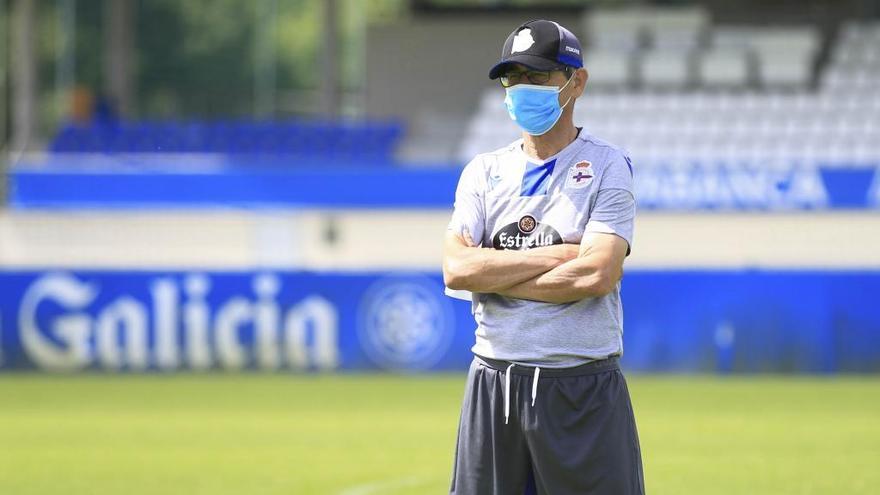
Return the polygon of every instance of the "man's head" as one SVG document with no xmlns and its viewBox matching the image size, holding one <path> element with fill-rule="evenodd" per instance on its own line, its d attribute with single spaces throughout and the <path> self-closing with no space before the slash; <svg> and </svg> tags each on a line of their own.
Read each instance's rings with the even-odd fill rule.
<svg viewBox="0 0 880 495">
<path fill-rule="evenodd" d="M 521 84 L 559 88 L 558 102 L 566 116 L 565 120 L 569 120 L 572 114 L 573 102 L 583 93 L 588 77 L 587 71 L 583 67 L 580 43 L 570 31 L 553 21 L 541 20 L 534 20 L 522 24 L 509 35 L 503 47 L 501 60 L 488 72 L 491 79 L 499 79 L 504 88 L 513 88 Z M 508 101 L 508 107 L 513 118 L 522 126 L 523 120 L 514 116 L 516 104 Z M 538 131 L 530 131 L 530 127 L 542 131 L 546 125 L 538 124 L 523 128 L 532 135 Z M 510 89 L 508 89 L 508 100 L 510 100 Z M 551 123 L 558 120 L 558 115 Z"/>
</svg>

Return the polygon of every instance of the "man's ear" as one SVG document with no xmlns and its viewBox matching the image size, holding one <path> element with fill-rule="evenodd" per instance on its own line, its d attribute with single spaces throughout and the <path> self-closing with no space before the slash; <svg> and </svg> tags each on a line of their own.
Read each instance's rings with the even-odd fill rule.
<svg viewBox="0 0 880 495">
<path fill-rule="evenodd" d="M 577 85 L 576 86 L 578 92 L 576 96 L 580 96 L 584 92 L 587 82 L 589 78 L 589 74 L 586 68 L 580 68 L 576 70 L 575 76 Z"/>
</svg>

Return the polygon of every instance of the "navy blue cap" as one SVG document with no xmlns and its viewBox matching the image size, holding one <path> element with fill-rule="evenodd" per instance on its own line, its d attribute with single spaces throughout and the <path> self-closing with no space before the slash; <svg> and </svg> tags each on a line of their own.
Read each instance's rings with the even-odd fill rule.
<svg viewBox="0 0 880 495">
<path fill-rule="evenodd" d="M 503 47 L 501 61 L 492 67 L 489 73 L 490 79 L 495 79 L 501 76 L 508 65 L 512 63 L 518 63 L 535 70 L 552 70 L 567 66 L 578 68 L 583 67 L 581 44 L 577 38 L 567 29 L 555 22 L 546 20 L 533 20 L 523 24 L 514 30 L 508 37 Z"/>
</svg>

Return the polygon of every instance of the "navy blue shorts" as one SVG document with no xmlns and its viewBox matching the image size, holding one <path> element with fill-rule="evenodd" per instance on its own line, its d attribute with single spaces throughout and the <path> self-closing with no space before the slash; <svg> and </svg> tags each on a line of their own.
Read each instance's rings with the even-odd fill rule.
<svg viewBox="0 0 880 495">
<path fill-rule="evenodd" d="M 450 495 L 508 495 L 529 494 L 554 495 L 643 495 L 645 490 L 639 442 L 628 389 L 615 357 L 572 368 L 550 369 L 530 367 L 476 357 L 470 366 L 460 419 L 455 462 Z"/>
</svg>

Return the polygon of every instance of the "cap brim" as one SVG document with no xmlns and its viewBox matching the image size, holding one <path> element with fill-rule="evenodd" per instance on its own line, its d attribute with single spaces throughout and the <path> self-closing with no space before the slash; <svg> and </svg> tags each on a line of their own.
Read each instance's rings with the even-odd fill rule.
<svg viewBox="0 0 880 495">
<path fill-rule="evenodd" d="M 496 79 L 500 77 L 508 66 L 512 64 L 520 64 L 534 70 L 552 70 L 560 67 L 564 65 L 556 61 L 550 60 L 540 56 L 525 54 L 516 54 L 498 63 L 489 70 L 489 79 Z"/>
</svg>

